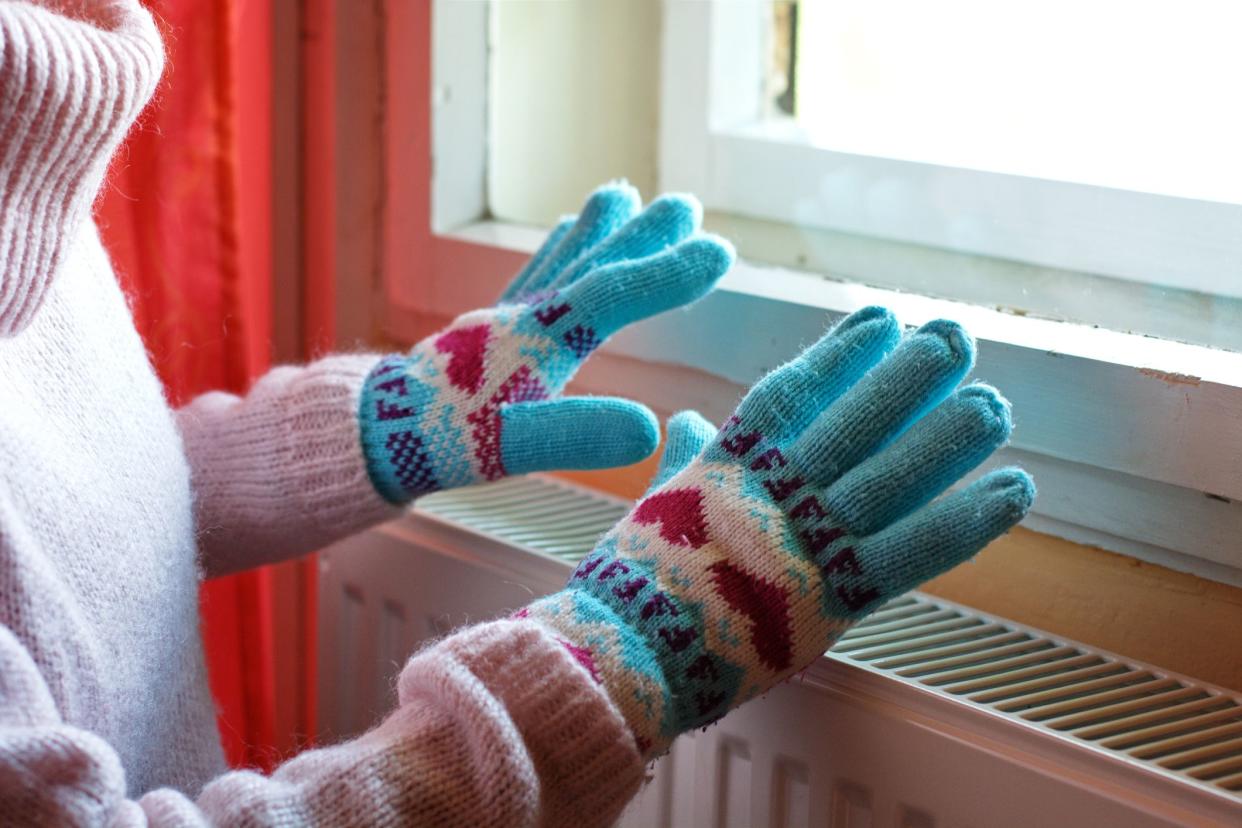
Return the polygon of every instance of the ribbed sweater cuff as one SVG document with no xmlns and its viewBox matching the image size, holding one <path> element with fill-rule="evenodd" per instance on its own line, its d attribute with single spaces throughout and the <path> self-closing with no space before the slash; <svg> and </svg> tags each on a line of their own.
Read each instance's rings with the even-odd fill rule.
<svg viewBox="0 0 1242 828">
<path fill-rule="evenodd" d="M 222 574 L 312 551 L 396 515 L 402 511 L 379 497 L 368 476 L 362 452 L 357 414 L 362 381 L 380 358 L 372 354 L 331 356 L 305 367 L 282 367 L 267 373 L 243 399 L 220 393 L 204 395 L 177 413 L 192 471 L 201 548 L 208 576 Z"/>
<path fill-rule="evenodd" d="M 358 419 L 359 400 L 364 379 L 378 361 L 375 354 L 329 356 L 301 370 L 282 400 L 287 409 L 279 414 L 288 428 L 283 440 L 277 443 L 282 450 L 278 461 L 291 477 L 286 484 L 301 501 L 305 516 L 317 519 L 329 533 L 345 526 L 351 532 L 392 517 L 400 511 L 380 498 L 367 474 L 361 447 Z M 260 424 L 255 437 L 267 437 L 265 424 Z"/>
<path fill-rule="evenodd" d="M 401 705 L 428 699 L 444 700 L 454 694 L 449 685 L 460 684 L 460 668 L 465 667 L 503 708 L 533 764 L 539 787 L 539 823 L 545 825 L 611 824 L 638 790 L 644 777 L 644 766 L 626 722 L 601 687 L 552 632 L 532 621 L 504 620 L 475 626 L 448 638 L 412 658 L 401 675 L 398 688 Z"/>
<path fill-rule="evenodd" d="M 149 14 L 134 0 L 115 0 L 80 6 L 91 13 L 78 19 L 24 3 L 0 3 L 0 274 L 0 337 L 17 333 L 26 327 L 38 309 L 69 246 L 80 229 L 104 175 L 108 160 L 152 93 L 163 67 L 163 47 Z"/>
</svg>

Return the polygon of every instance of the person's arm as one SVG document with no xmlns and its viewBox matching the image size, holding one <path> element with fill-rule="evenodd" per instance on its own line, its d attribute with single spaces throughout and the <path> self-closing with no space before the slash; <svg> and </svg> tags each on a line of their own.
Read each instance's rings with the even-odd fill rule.
<svg viewBox="0 0 1242 828">
<path fill-rule="evenodd" d="M 331 356 L 306 366 L 280 366 L 260 378 L 244 397 L 217 391 L 200 396 L 175 413 L 191 469 L 198 548 L 205 573 L 209 577 L 274 562 L 318 549 L 354 532 L 400 514 L 400 507 L 381 498 L 368 478 L 357 416 L 362 385 L 381 357 L 373 354 Z"/>
<path fill-rule="evenodd" d="M 64 723 L 33 660 L 10 631 L 0 626 L 0 824 L 80 826 L 378 826 L 588 826 L 609 824 L 640 787 L 644 767 L 625 721 L 580 663 L 545 629 L 529 621 L 507 620 L 471 627 L 425 650 L 410 661 L 399 678 L 399 706 L 377 728 L 350 742 L 305 752 L 267 775 L 235 770 L 210 781 L 196 798 L 165 788 L 127 799 L 124 770 L 113 747 L 94 734 Z"/>
<path fill-rule="evenodd" d="M 586 827 L 611 825 L 641 785 L 644 763 L 662 754 L 679 734 L 710 723 L 811 663 L 856 621 L 884 602 L 973 555 L 1020 520 L 1035 496 L 1031 479 L 1015 468 L 993 472 L 962 489 L 938 497 L 1009 438 L 1010 408 L 994 389 L 976 384 L 952 391 L 973 362 L 973 342 L 958 326 L 934 321 L 902 340 L 895 320 L 878 308 L 852 316 L 795 360 L 759 382 L 719 431 L 691 412 L 674 417 L 653 489 L 580 563 L 563 589 L 502 620 L 465 629 L 415 654 L 399 676 L 397 709 L 379 727 L 359 739 L 300 755 L 266 777 L 242 770 L 211 781 L 195 799 L 166 789 L 127 801 L 122 771 L 112 748 L 88 732 L 63 725 L 34 663 L 11 635 L 0 629 L 0 817 L 22 823 L 137 825 L 538 825 Z"/>
<path fill-rule="evenodd" d="M 559 395 L 582 362 L 610 335 L 631 322 L 689 303 L 707 293 L 732 263 L 733 253 L 725 241 L 697 233 L 702 210 L 691 197 L 663 196 L 640 212 L 637 193 L 627 185 L 613 183 L 592 194 L 578 219 L 562 222 L 494 307 L 467 313 L 405 354 L 334 356 L 303 367 L 279 368 L 262 377 L 245 398 L 216 392 L 196 399 L 177 413 L 191 468 L 201 555 L 209 577 L 306 553 L 398 513 L 400 506 L 425 493 L 537 470 L 610 467 L 636 462 L 655 450 L 659 429 L 649 409 L 630 401 L 607 398 L 564 398 Z"/>
</svg>

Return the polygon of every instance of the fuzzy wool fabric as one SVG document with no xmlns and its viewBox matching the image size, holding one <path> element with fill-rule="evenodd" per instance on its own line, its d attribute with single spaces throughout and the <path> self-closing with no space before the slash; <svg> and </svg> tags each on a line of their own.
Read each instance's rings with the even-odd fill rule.
<svg viewBox="0 0 1242 828">
<path fill-rule="evenodd" d="M 378 355 L 344 356 L 267 374 L 246 397 L 212 393 L 172 412 L 149 363 L 88 212 L 109 157 L 151 93 L 161 71 L 162 49 L 155 28 L 136 0 L 64 0 L 46 3 L 0 2 L 0 537 L 0 825 L 602 825 L 612 821 L 640 784 L 643 766 L 624 718 L 572 654 L 545 628 L 515 619 L 467 629 L 416 655 L 401 674 L 399 706 L 380 726 L 357 740 L 301 754 L 269 776 L 225 770 L 199 640 L 197 599 L 200 576 L 234 571 L 306 552 L 399 512 L 371 485 L 358 418 L 363 381 L 379 363 Z"/>
<path fill-rule="evenodd" d="M 941 498 L 945 491 L 1009 439 L 1010 407 L 994 388 L 974 383 L 953 391 L 974 365 L 974 343 L 962 328 L 945 320 L 932 321 L 906 336 L 888 310 L 874 307 L 855 312 L 797 358 L 759 381 L 719 431 L 689 411 L 670 420 L 668 444 L 652 489 L 578 565 L 565 590 L 537 601 L 519 614 L 556 630 L 621 709 L 644 756 L 657 757 L 679 734 L 711 723 L 805 667 L 825 652 L 852 624 L 881 604 L 969 558 L 1024 517 L 1034 497 L 1034 484 L 1021 469 L 1001 469 Z"/>
<path fill-rule="evenodd" d="M 706 294 L 731 266 L 735 252 L 726 240 L 698 232 L 703 211 L 695 198 L 683 195 L 662 195 L 640 212 L 637 190 L 621 181 L 596 189 L 577 217 L 563 220 L 502 296 L 497 306 L 467 313 L 405 354 L 385 358 L 366 379 L 360 410 L 362 437 L 372 482 L 387 499 L 397 504 L 429 492 L 540 470 L 605 468 L 631 464 L 648 456 L 659 443 L 659 431 L 655 416 L 643 405 L 625 399 L 559 396 L 582 362 L 614 332 L 633 322 L 688 303 Z"/>
</svg>

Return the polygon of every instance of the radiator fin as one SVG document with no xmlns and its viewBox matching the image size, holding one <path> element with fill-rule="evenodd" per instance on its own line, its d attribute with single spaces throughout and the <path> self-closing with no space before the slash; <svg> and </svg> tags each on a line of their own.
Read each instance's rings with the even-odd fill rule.
<svg viewBox="0 0 1242 828">
<path fill-rule="evenodd" d="M 520 546 L 537 553 L 574 563 L 591 550 L 601 535 L 613 526 L 630 508 L 627 502 L 598 495 L 545 478 L 527 477 L 508 479 L 485 485 L 452 490 L 427 496 L 418 501 L 418 510 L 504 542 Z"/>
<path fill-rule="evenodd" d="M 1229 792 L 1242 800 L 1242 700 L 1236 694 L 971 611 L 916 593 L 893 600 L 850 630 L 829 653 L 830 657 L 858 664 L 1058 735 L 1136 760 L 1190 784 Z M 418 510 L 462 529 L 574 565 L 627 510 L 631 504 L 543 477 L 527 477 L 427 496 L 418 502 Z M 870 807 L 863 791 L 841 789 L 834 801 L 834 824 L 854 824 Z M 920 813 L 906 822 L 922 825 Z"/>
</svg>

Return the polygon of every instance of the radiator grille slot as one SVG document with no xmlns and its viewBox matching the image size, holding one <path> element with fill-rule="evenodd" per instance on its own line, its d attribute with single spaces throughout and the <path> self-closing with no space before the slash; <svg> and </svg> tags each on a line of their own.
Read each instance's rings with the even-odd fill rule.
<svg viewBox="0 0 1242 828">
<path fill-rule="evenodd" d="M 629 509 L 629 503 L 591 493 L 548 479 L 527 477 L 508 479 L 489 484 L 437 493 L 420 498 L 417 510 L 492 538 L 573 564 L 590 551 L 600 536 L 614 525 Z"/>
<path fill-rule="evenodd" d="M 927 596 L 907 595 L 892 602 L 845 634 L 832 653 L 919 683 L 1081 741 L 1140 760 L 1199 784 L 1205 783 L 1242 795 L 1242 704 L 1231 694 L 1028 630 L 942 604 Z"/>
<path fill-rule="evenodd" d="M 965 703 L 997 712 L 1030 726 L 1131 759 L 1197 786 L 1206 786 L 1242 799 L 1242 700 L 1227 691 L 965 609 L 914 592 L 890 602 L 850 630 L 829 652 L 829 656 L 915 683 Z M 462 529 L 574 565 L 627 510 L 630 504 L 545 478 L 527 477 L 427 496 L 419 501 L 417 511 Z"/>
</svg>

